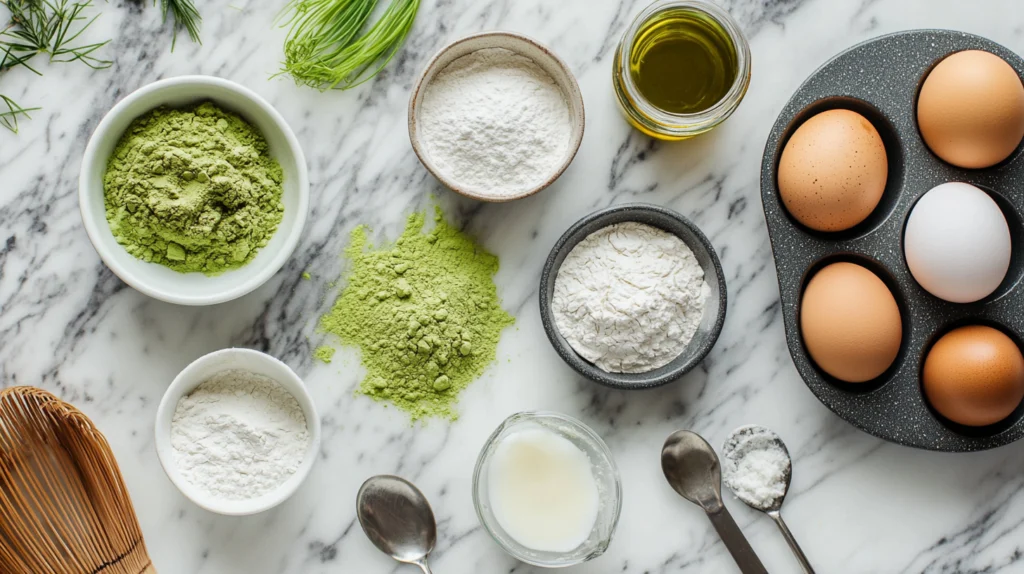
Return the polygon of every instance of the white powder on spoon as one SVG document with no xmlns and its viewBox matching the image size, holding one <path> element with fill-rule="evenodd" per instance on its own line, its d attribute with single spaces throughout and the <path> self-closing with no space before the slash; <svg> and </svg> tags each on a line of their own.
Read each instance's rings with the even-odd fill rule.
<svg viewBox="0 0 1024 574">
<path fill-rule="evenodd" d="M 555 173 L 567 154 L 572 132 L 569 107 L 562 91 L 549 74 L 529 58 L 503 48 L 486 48 L 456 59 L 439 72 L 427 86 L 418 112 L 419 132 L 428 156 L 440 172 L 455 182 L 477 193 L 498 198 L 517 195 L 541 184 Z"/>
<path fill-rule="evenodd" d="M 766 511 L 771 508 L 786 495 L 792 470 L 790 458 L 780 438 L 770 429 L 754 425 L 737 428 L 726 442 L 723 449 L 723 480 L 739 499 L 751 506 Z"/>
<path fill-rule="evenodd" d="M 296 399 L 279 383 L 271 378 L 241 370 L 229 370 L 217 374 L 202 383 L 193 391 L 179 400 L 171 424 L 171 441 L 174 461 L 179 473 L 187 482 L 219 498 L 234 500 L 255 498 L 272 491 L 295 473 L 303 461 L 311 439 L 304 414 Z"/>
</svg>

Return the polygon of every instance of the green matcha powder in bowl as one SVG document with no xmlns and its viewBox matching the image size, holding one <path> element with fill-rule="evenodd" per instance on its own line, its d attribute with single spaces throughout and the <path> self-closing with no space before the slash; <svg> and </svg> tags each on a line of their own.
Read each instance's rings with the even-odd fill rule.
<svg viewBox="0 0 1024 574">
<path fill-rule="evenodd" d="M 269 154 L 265 139 L 256 129 L 236 114 L 224 111 L 210 101 L 181 109 L 160 107 L 135 120 L 121 139 L 109 161 L 104 180 L 104 188 L 107 220 L 116 239 L 129 253 L 145 261 L 158 263 L 181 273 L 196 272 L 214 275 L 246 265 L 269 242 L 284 215 L 281 199 L 283 173 L 279 164 Z"/>
<path fill-rule="evenodd" d="M 283 266 L 298 243 L 308 210 L 309 183 L 304 155 L 293 133 L 279 113 L 258 95 L 235 83 L 207 76 L 187 76 L 163 80 L 144 87 L 119 102 L 101 121 L 87 147 L 80 176 L 79 199 L 86 231 L 105 264 L 126 283 L 146 294 L 168 302 L 190 305 L 206 305 L 232 300 L 261 286 Z"/>
</svg>

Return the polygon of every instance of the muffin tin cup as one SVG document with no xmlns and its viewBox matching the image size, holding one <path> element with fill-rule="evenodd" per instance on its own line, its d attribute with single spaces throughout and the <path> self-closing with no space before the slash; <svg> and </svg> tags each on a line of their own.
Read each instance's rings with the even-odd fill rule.
<svg viewBox="0 0 1024 574">
<path fill-rule="evenodd" d="M 916 126 L 916 102 L 919 90 L 931 69 L 948 55 L 973 48 L 988 51 L 1006 60 L 1020 75 L 1024 75 L 1024 60 L 1005 47 L 975 35 L 945 30 L 914 30 L 879 37 L 844 51 L 818 69 L 798 89 L 781 112 L 768 137 L 762 165 L 761 195 L 776 265 L 788 348 L 800 375 L 819 400 L 840 417 L 868 433 L 894 443 L 931 450 L 959 452 L 981 450 L 1004 445 L 1024 437 L 1024 405 L 1006 420 L 990 427 L 964 427 L 945 420 L 929 406 L 921 387 L 921 373 L 927 352 L 938 337 L 955 327 L 970 324 L 987 324 L 1003 330 L 1020 345 L 1024 337 L 1024 294 L 1015 289 L 1024 275 L 1024 261 L 1020 242 L 1024 209 L 1024 165 L 1019 147 L 1007 160 L 991 168 L 978 170 L 961 169 L 942 161 L 927 148 Z M 791 135 L 805 121 L 819 112 L 838 107 L 863 114 L 881 134 L 889 160 L 889 181 L 878 207 L 864 222 L 848 231 L 833 233 L 814 232 L 798 223 L 786 210 L 779 195 L 777 171 L 782 150 Z M 963 304 L 948 303 L 928 293 L 912 278 L 903 253 L 903 233 L 910 211 L 923 194 L 939 184 L 954 181 L 969 183 L 988 192 L 1002 208 L 1013 235 L 1013 255 L 1007 277 L 995 293 L 977 303 Z M 822 372 L 809 357 L 800 335 L 799 308 L 804 286 L 818 269 L 837 260 L 858 263 L 875 272 L 891 289 L 901 310 L 904 330 L 901 350 L 892 367 L 875 381 L 859 384 L 842 383 Z"/>
</svg>

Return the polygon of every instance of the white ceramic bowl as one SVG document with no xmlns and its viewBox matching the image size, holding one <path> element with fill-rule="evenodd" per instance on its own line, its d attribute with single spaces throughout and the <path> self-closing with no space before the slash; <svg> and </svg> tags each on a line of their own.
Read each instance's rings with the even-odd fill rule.
<svg viewBox="0 0 1024 574">
<path fill-rule="evenodd" d="M 492 202 L 505 202 L 523 198 L 541 191 L 557 180 L 573 160 L 582 142 L 585 124 L 584 100 L 577 82 L 571 71 L 563 61 L 545 46 L 523 35 L 507 32 L 484 32 L 462 38 L 441 49 L 431 60 L 420 77 L 411 96 L 408 113 L 409 134 L 414 151 L 428 171 L 446 186 L 459 194 L 478 200 Z M 434 163 L 420 137 L 418 115 L 426 88 L 438 73 L 455 60 L 478 50 L 488 48 L 503 48 L 531 59 L 552 78 L 561 90 L 569 107 L 572 130 L 566 154 L 556 170 L 537 186 L 515 195 L 497 196 L 470 187 L 447 176 Z"/>
<path fill-rule="evenodd" d="M 291 496 L 308 475 L 317 457 L 321 439 L 321 425 L 314 403 L 303 382 L 287 365 L 275 358 L 255 350 L 232 348 L 210 353 L 192 362 L 173 381 L 165 393 L 158 407 L 155 425 L 155 444 L 159 460 L 171 482 L 188 498 L 201 507 L 209 511 L 226 515 L 250 515 L 273 508 Z M 171 422 L 180 399 L 192 391 L 200 384 L 219 372 L 238 369 L 265 376 L 276 381 L 294 396 L 303 411 L 311 439 L 305 456 L 297 472 L 275 489 L 261 496 L 245 500 L 225 500 L 212 495 L 190 484 L 179 473 L 174 461 L 174 456 L 170 438 Z"/>
<path fill-rule="evenodd" d="M 285 120 L 271 105 L 253 91 L 230 81 L 208 76 L 182 76 L 158 81 L 143 87 L 118 102 L 99 123 L 87 146 L 80 171 L 79 192 L 80 209 L 87 234 L 105 264 L 128 285 L 156 299 L 183 305 L 209 305 L 229 301 L 253 291 L 273 276 L 284 264 L 295 249 L 307 217 L 309 189 L 306 161 L 297 139 Z M 201 273 L 179 273 L 159 264 L 146 262 L 133 256 L 117 243 L 106 219 L 104 200 L 103 179 L 109 158 L 124 132 L 133 120 L 159 106 L 179 107 L 208 100 L 238 114 L 260 130 L 268 143 L 271 155 L 280 163 L 284 173 L 282 201 L 284 205 L 283 219 L 269 243 L 246 266 L 215 276 L 208 276 Z"/>
</svg>

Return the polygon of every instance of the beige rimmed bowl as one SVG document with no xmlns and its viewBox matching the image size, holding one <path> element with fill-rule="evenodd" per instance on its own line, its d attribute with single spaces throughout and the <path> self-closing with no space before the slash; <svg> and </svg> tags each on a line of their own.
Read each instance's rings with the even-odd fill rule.
<svg viewBox="0 0 1024 574">
<path fill-rule="evenodd" d="M 436 178 L 453 191 L 469 198 L 489 202 L 506 202 L 527 197 L 540 192 L 558 179 L 574 159 L 582 141 L 585 123 L 584 101 L 576 79 L 565 63 L 548 48 L 536 41 L 523 35 L 509 32 L 494 31 L 475 34 L 457 40 L 443 48 L 431 59 L 417 82 L 409 103 L 408 116 L 409 134 L 413 149 L 423 165 Z M 514 195 L 490 195 L 484 190 L 473 188 L 453 179 L 441 171 L 431 158 L 419 131 L 418 113 L 426 89 L 438 73 L 455 60 L 478 50 L 490 48 L 503 48 L 533 60 L 539 67 L 549 74 L 562 91 L 569 108 L 572 130 L 566 154 L 556 170 L 550 174 L 538 185 Z"/>
</svg>

